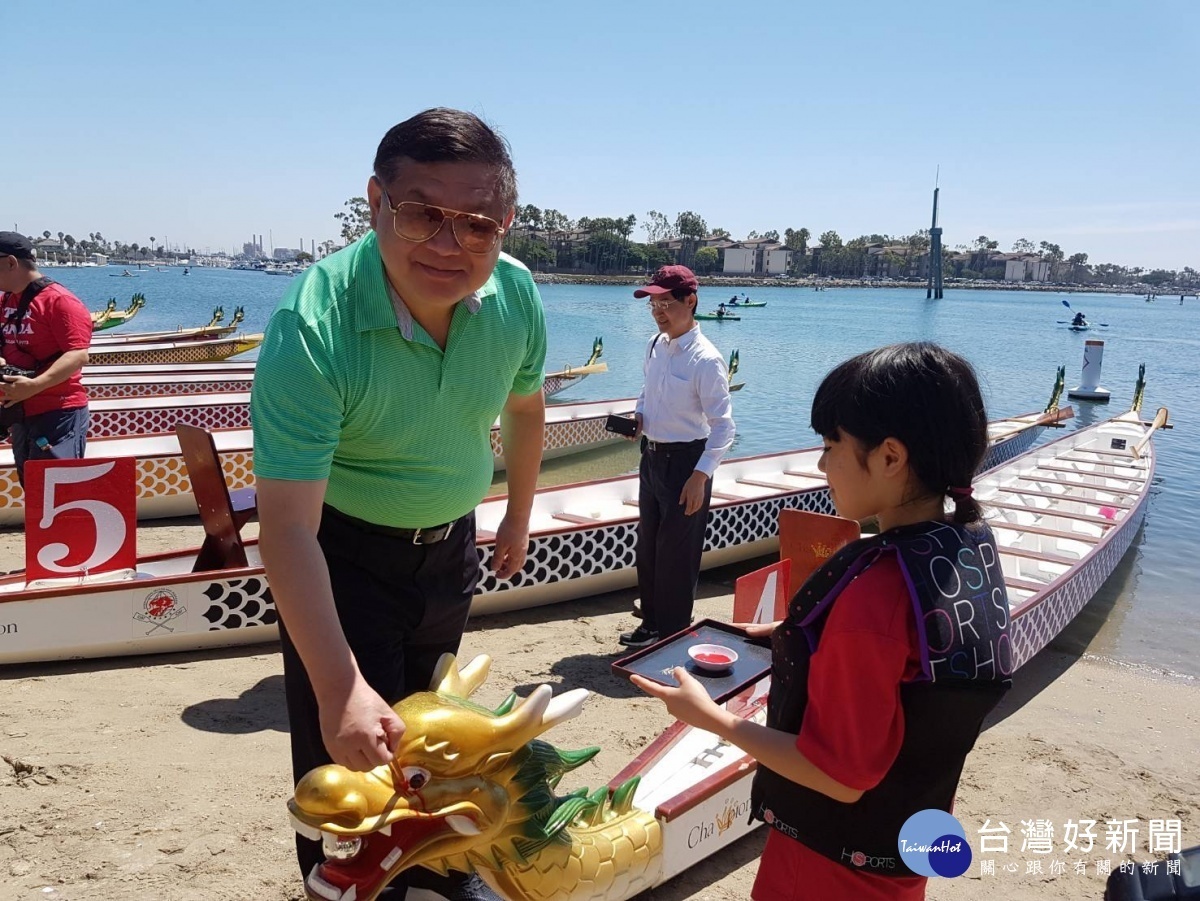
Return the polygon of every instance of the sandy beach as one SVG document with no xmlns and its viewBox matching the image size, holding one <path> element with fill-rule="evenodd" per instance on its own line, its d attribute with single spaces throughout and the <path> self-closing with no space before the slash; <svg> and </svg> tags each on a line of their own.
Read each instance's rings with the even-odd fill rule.
<svg viewBox="0 0 1200 901">
<path fill-rule="evenodd" d="M 0 712 L 0 899 L 218 901 L 303 898 L 286 813 L 290 784 L 280 656 L 275 644 L 228 651 L 13 667 L 0 670 L 4 700 Z M 1200 688 L 1191 680 L 1050 648 L 1025 666 L 967 762 L 956 810 L 975 851 L 975 862 L 964 878 L 931 881 L 928 898 L 1100 899 L 1105 889 L 1096 863 L 1150 859 L 1147 842 L 1151 819 L 1181 820 L 1183 847 L 1200 843 Z M 610 674 L 618 630 L 631 627 L 631 591 L 571 603 L 470 621 L 461 657 L 487 653 L 494 658 L 490 679 L 478 695 L 483 703 L 498 704 L 513 687 L 523 695 L 542 682 L 561 690 L 583 686 L 594 691 L 581 716 L 558 726 L 546 737 L 560 748 L 603 747 L 596 759 L 565 777 L 561 789 L 602 785 L 670 723 L 663 707 Z M 642 898 L 662 901 L 747 899 L 765 834 L 761 829 Z M 734 579 L 751 567 L 711 571 L 702 582 L 696 615 L 729 618 Z M 143 525 L 138 534 L 142 553 L 199 544 L 200 528 L 189 521 Z M 1084 819 L 1098 821 L 1093 853 L 1063 853 L 1064 823 Z M 1105 850 L 1105 820 L 1138 820 L 1136 854 Z M 1052 854 L 1022 850 L 1022 821 L 1047 820 L 1053 828 Z M 1008 852 L 980 854 L 979 830 L 987 822 L 1009 828 Z M 22 567 L 23 537 L 13 531 L 0 536 L 0 570 Z M 981 875 L 980 862 L 994 859 L 995 875 Z"/>
</svg>

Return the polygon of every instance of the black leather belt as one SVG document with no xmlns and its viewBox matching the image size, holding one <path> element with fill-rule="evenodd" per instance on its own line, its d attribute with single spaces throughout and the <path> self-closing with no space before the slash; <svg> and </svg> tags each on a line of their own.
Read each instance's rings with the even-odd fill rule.
<svg viewBox="0 0 1200 901">
<path fill-rule="evenodd" d="M 685 442 L 659 442 L 649 439 L 645 439 L 645 446 L 647 450 L 654 452 L 680 450 L 689 450 L 706 445 L 707 439 L 702 438 L 693 441 Z"/>
<path fill-rule="evenodd" d="M 340 520 L 364 532 L 408 541 L 415 545 L 425 545 L 437 543 L 448 537 L 455 526 L 461 519 L 431 527 L 411 528 L 392 527 L 373 523 L 351 516 L 325 503 L 324 511 L 335 519 Z"/>
</svg>

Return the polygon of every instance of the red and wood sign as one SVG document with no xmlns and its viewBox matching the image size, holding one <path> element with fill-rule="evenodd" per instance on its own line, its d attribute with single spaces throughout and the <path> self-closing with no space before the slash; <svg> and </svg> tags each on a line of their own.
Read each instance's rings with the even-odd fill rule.
<svg viewBox="0 0 1200 901">
<path fill-rule="evenodd" d="M 42 579 L 60 579 L 136 568 L 136 471 L 134 458 L 112 459 L 48 460 L 30 460 L 25 467 L 26 580 L 30 582 Z"/>
</svg>

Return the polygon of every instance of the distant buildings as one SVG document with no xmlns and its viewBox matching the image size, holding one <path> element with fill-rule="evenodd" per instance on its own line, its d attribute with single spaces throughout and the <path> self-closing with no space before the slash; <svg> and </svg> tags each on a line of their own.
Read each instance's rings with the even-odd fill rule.
<svg viewBox="0 0 1200 901">
<path fill-rule="evenodd" d="M 755 238 L 737 242 L 726 242 L 723 252 L 722 273 L 728 275 L 786 275 L 790 269 L 793 252 L 777 240 L 768 238 Z"/>
<path fill-rule="evenodd" d="M 993 264 L 997 264 L 1002 261 L 1005 267 L 1004 280 L 1008 282 L 1035 282 L 1042 283 L 1050 281 L 1051 263 L 1038 257 L 1038 255 L 1029 253 L 1014 253 L 1010 254 L 991 254 L 989 262 Z"/>
</svg>

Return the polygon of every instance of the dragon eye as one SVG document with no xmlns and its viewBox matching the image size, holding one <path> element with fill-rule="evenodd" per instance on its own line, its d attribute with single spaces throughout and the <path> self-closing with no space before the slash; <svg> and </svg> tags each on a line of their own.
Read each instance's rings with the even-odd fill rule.
<svg viewBox="0 0 1200 901">
<path fill-rule="evenodd" d="M 430 778 L 430 773 L 423 768 L 412 766 L 402 768 L 402 774 L 406 782 L 408 789 L 414 791 L 419 790 L 427 784 Z"/>
</svg>

